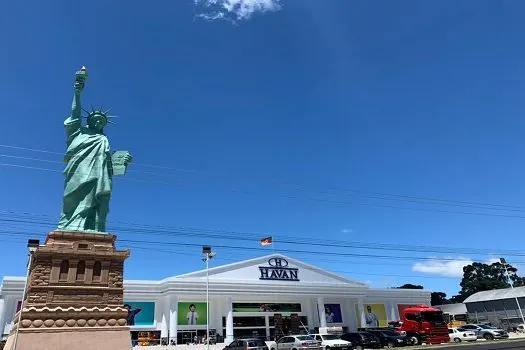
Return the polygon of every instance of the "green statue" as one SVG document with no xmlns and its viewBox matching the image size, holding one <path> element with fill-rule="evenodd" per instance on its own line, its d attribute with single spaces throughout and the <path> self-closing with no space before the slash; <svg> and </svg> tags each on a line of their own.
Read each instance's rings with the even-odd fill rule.
<svg viewBox="0 0 525 350">
<path fill-rule="evenodd" d="M 67 164 L 64 171 L 65 179 L 65 188 L 63 198 L 63 208 L 58 226 L 58 230 L 106 232 L 106 221 L 109 210 L 109 205 L 112 189 L 112 176 L 117 175 L 124 175 L 128 164 L 133 160 L 128 151 L 119 151 L 111 154 L 109 142 L 104 132 L 104 128 L 110 121 L 111 116 L 107 115 L 108 111 L 101 109 L 84 110 L 81 106 L 80 97 L 88 76 L 86 67 L 82 67 L 76 74 L 71 116 L 63 122 L 67 133 L 67 149 L 64 159 Z M 87 114 L 86 126 L 82 126 L 81 118 L 83 109 Z"/>
</svg>

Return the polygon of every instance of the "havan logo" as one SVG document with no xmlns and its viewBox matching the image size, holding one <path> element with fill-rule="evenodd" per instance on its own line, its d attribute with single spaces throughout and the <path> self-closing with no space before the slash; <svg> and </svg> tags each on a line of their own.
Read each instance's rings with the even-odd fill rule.
<svg viewBox="0 0 525 350">
<path fill-rule="evenodd" d="M 260 273 L 260 280 L 278 280 L 295 281 L 299 281 L 297 268 L 292 268 L 288 267 L 288 261 L 282 258 L 275 257 L 268 260 L 268 267 L 259 267 Z"/>
</svg>

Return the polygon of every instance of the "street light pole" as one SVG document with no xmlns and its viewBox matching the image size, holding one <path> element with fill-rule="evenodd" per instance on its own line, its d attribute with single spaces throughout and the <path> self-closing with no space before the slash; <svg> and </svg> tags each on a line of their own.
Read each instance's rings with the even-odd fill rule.
<svg viewBox="0 0 525 350">
<path fill-rule="evenodd" d="M 24 284 L 22 299 L 20 306 L 20 310 L 18 312 L 18 318 L 16 327 L 15 336 L 12 349 L 16 350 L 19 336 L 19 331 L 21 323 L 22 316 L 22 312 L 24 307 L 27 294 L 27 290 L 28 282 L 30 275 L 31 266 L 32 264 L 33 254 L 36 250 L 40 244 L 40 240 L 29 239 L 27 244 L 28 252 L 28 257 L 26 273 L 26 278 Z"/>
<path fill-rule="evenodd" d="M 508 270 L 508 265 L 505 259 L 504 258 L 500 258 L 500 261 L 501 263 L 504 267 L 507 279 L 508 279 L 512 290 L 513 290 L 513 282 L 510 278 L 510 276 Z M 515 294 L 515 299 L 521 316 L 522 322 L 525 326 L 525 318 L 520 305 L 518 297 Z"/>
<path fill-rule="evenodd" d="M 206 316 L 207 314 L 206 321 L 206 340 L 207 350 L 211 349 L 210 348 L 209 319 L 209 262 L 215 255 L 214 251 L 213 253 L 210 246 L 204 246 L 202 251 L 205 256 L 206 257 L 202 260 L 205 262 L 206 266 Z"/>
<path fill-rule="evenodd" d="M 210 339 L 209 338 L 209 255 L 207 255 L 206 262 L 206 311 L 207 317 L 206 315 L 207 322 L 206 327 L 207 327 L 206 331 L 207 349 L 209 350 Z"/>
</svg>

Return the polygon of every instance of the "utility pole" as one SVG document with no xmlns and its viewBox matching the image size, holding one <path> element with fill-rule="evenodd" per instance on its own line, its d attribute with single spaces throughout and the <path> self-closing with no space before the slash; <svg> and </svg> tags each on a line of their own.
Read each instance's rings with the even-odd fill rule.
<svg viewBox="0 0 525 350">
<path fill-rule="evenodd" d="M 510 277 L 508 270 L 508 264 L 504 258 L 500 258 L 500 262 L 503 266 L 505 270 L 506 276 L 509 281 L 512 291 L 513 289 L 513 282 Z M 517 295 L 515 295 L 515 298 L 517 306 L 521 316 L 522 322 L 525 326 L 525 318 L 522 311 Z"/>
<path fill-rule="evenodd" d="M 202 252 L 205 256 L 202 260 L 205 262 L 206 266 L 206 316 L 207 314 L 206 323 L 206 340 L 207 350 L 211 349 L 210 348 L 209 319 L 209 262 L 215 255 L 210 246 L 204 246 L 202 250 Z"/>
</svg>

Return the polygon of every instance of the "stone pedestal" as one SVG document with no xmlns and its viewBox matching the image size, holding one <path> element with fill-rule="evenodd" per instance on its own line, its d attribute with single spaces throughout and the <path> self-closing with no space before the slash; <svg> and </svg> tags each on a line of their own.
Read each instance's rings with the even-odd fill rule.
<svg viewBox="0 0 525 350">
<path fill-rule="evenodd" d="M 20 326 L 18 327 L 19 312 L 15 316 L 14 324 L 4 350 L 14 350 L 17 327 L 19 329 L 16 350 L 69 350 L 73 349 L 84 350 L 131 350 L 131 340 L 129 328 L 126 321 L 127 311 L 123 306 L 123 273 L 124 261 L 129 255 L 129 251 L 116 251 L 115 246 L 116 235 L 64 231 L 53 231 L 48 234 L 45 245 L 41 246 L 33 253 L 28 282 L 26 299 L 23 305 Z"/>
</svg>

